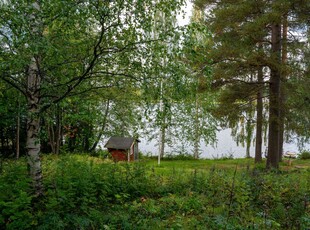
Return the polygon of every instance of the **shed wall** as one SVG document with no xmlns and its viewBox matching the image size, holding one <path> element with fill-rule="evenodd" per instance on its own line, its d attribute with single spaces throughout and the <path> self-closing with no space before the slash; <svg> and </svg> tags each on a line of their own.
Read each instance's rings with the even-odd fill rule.
<svg viewBox="0 0 310 230">
<path fill-rule="evenodd" d="M 126 151 L 122 150 L 110 150 L 113 160 L 118 161 L 127 161 L 127 155 Z"/>
</svg>

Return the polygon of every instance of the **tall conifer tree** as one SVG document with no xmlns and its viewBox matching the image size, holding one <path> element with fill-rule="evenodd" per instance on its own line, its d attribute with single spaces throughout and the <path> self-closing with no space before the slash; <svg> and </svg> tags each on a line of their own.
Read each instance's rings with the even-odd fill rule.
<svg viewBox="0 0 310 230">
<path fill-rule="evenodd" d="M 280 108 L 286 108 L 282 99 L 284 91 L 284 70 L 290 69 L 291 76 L 294 70 L 293 68 L 284 68 L 283 61 L 284 56 L 292 58 L 285 61 L 292 67 L 296 56 L 296 44 L 301 45 L 303 41 L 295 36 L 286 37 L 288 41 L 284 51 L 282 48 L 283 37 L 287 34 L 294 34 L 294 32 L 304 30 L 304 26 L 307 22 L 306 16 L 310 8 L 310 2 L 297 0 L 293 1 L 285 1 L 275 0 L 271 1 L 263 0 L 240 0 L 236 1 L 224 0 L 217 1 L 211 0 L 198 0 L 194 3 L 200 7 L 204 8 L 209 14 L 206 19 L 207 26 L 209 26 L 214 36 L 214 48 L 210 54 L 213 59 L 214 69 L 213 73 L 215 77 L 217 85 L 224 85 L 224 90 L 231 88 L 235 88 L 234 94 L 236 108 L 242 97 L 249 97 L 254 94 L 261 95 L 261 86 L 268 82 L 269 114 L 268 145 L 267 168 L 278 168 L 280 152 L 282 152 L 281 127 L 286 110 Z M 249 75 L 256 73 L 256 82 L 249 81 Z M 282 33 L 281 28 L 284 23 L 289 32 Z M 265 68 L 263 82 L 261 71 Z M 258 87 L 247 87 L 255 83 Z M 262 108 L 260 104 L 257 108 Z M 259 145 L 256 150 L 259 151 Z M 240 92 L 242 87 L 243 93 Z"/>
</svg>

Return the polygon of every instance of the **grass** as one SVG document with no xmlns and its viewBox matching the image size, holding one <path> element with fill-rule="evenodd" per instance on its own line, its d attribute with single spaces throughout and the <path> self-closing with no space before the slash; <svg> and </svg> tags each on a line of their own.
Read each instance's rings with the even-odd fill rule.
<svg viewBox="0 0 310 230">
<path fill-rule="evenodd" d="M 145 159 L 136 163 L 114 162 L 100 158 L 82 155 L 46 155 L 42 157 L 45 189 L 45 197 L 37 204 L 32 196 L 30 182 L 28 178 L 25 159 L 4 161 L 0 177 L 0 229 L 308 229 L 310 225 L 310 160 L 293 160 L 293 164 L 288 166 L 287 162 L 280 163 L 280 170 L 275 172 L 268 172 L 264 170 L 264 163 L 254 167 L 253 159 L 199 160 L 162 160 L 160 165 L 153 159 Z"/>
<path fill-rule="evenodd" d="M 233 170 L 237 167 L 238 170 L 252 170 L 256 167 L 264 169 L 266 163 L 265 160 L 260 164 L 254 165 L 254 159 L 250 158 L 246 159 L 247 158 L 241 158 L 239 159 L 215 159 L 187 160 L 161 160 L 161 164 L 159 166 L 156 159 L 152 159 L 144 160 L 147 166 L 155 168 L 159 173 L 163 173 L 168 172 L 172 170 L 181 170 L 185 172 L 189 172 L 195 170 L 203 171 L 207 171 L 212 168 L 229 170 Z M 280 169 L 285 171 L 289 170 L 308 169 L 310 168 L 310 160 L 306 160 L 292 159 L 290 164 L 286 158 L 280 164 Z"/>
</svg>

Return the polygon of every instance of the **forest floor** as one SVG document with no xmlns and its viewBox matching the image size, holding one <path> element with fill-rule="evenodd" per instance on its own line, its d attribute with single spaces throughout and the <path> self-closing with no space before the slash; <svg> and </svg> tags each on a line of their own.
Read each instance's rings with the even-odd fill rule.
<svg viewBox="0 0 310 230">
<path fill-rule="evenodd" d="M 144 158 L 138 162 L 132 163 L 121 162 L 115 163 L 109 160 L 84 154 L 67 154 L 63 155 L 43 155 L 42 164 L 44 178 L 45 194 L 41 200 L 37 201 L 33 195 L 27 171 L 25 158 L 18 160 L 4 160 L 1 165 L 0 176 L 0 229 L 134 229 L 276 229 L 310 229 L 310 160 L 293 159 L 290 163 L 285 159 L 280 165 L 280 169 L 276 171 L 265 171 L 265 162 L 254 166 L 254 159 L 234 159 L 196 160 L 190 159 L 186 160 L 164 159 L 159 166 L 156 159 Z"/>
</svg>

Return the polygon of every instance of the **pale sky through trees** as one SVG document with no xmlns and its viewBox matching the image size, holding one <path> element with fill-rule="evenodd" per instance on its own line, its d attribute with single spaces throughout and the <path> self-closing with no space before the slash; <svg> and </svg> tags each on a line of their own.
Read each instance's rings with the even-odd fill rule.
<svg viewBox="0 0 310 230">
<path fill-rule="evenodd" d="M 214 157 L 217 154 L 225 154 L 234 153 L 238 157 L 243 157 L 245 154 L 245 148 L 241 145 L 237 146 L 231 135 L 231 129 L 226 129 L 217 133 L 218 142 L 214 149 L 212 146 L 207 146 L 203 143 L 201 143 L 202 149 L 202 153 L 201 157 L 205 157 L 210 158 Z M 189 24 L 192 13 L 193 3 L 189 0 L 187 0 L 186 5 L 182 6 L 180 14 L 177 17 L 178 25 L 183 26 Z M 155 147 L 156 143 L 155 140 L 150 142 L 146 141 L 142 136 L 142 142 L 140 145 L 140 149 L 144 152 L 150 152 L 156 155 L 157 147 Z M 284 151 L 290 151 L 297 152 L 299 151 L 298 147 L 296 143 L 292 142 L 293 143 L 284 143 Z M 173 151 L 176 146 L 171 147 L 167 146 L 167 152 Z M 251 155 L 255 154 L 254 153 L 254 148 L 251 143 Z M 187 146 L 186 150 L 190 152 L 192 151 L 191 147 Z M 265 151 L 266 145 L 268 143 L 263 143 L 263 151 Z M 184 14 L 182 14 L 182 11 L 184 11 Z"/>
<path fill-rule="evenodd" d="M 190 0 L 187 0 L 187 1 L 186 5 L 182 6 L 182 9 L 185 13 L 185 15 L 182 14 L 182 13 L 177 16 L 177 20 L 179 25 L 182 26 L 186 25 L 190 22 L 190 18 L 192 13 L 192 5 L 193 5 Z M 184 16 L 184 18 L 182 17 Z"/>
</svg>

